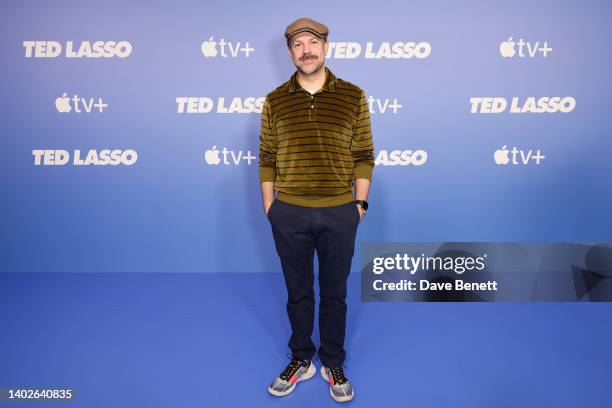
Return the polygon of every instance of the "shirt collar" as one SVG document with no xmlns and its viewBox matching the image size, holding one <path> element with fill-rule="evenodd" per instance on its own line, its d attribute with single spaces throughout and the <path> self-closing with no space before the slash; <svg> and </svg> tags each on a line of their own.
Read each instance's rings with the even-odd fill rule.
<svg viewBox="0 0 612 408">
<path fill-rule="evenodd" d="M 336 82 L 336 77 L 329 68 L 325 66 L 324 68 L 326 73 L 326 79 L 321 89 L 330 92 L 335 92 Z M 290 79 L 289 88 L 289 92 L 293 93 L 299 90 L 304 90 L 303 88 L 299 83 L 297 77 L 299 72 L 296 70 Z"/>
</svg>

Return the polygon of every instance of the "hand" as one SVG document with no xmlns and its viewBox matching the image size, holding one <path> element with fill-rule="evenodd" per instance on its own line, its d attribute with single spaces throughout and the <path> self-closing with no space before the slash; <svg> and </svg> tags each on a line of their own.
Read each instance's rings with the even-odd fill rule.
<svg viewBox="0 0 612 408">
<path fill-rule="evenodd" d="M 360 216 L 360 222 L 361 220 L 365 214 L 365 212 L 362 208 L 361 205 L 357 204 L 354 204 L 357 206 Z"/>
<path fill-rule="evenodd" d="M 266 216 L 268 216 L 268 213 L 271 206 L 274 200 L 273 200 L 268 203 L 269 204 L 264 203 L 264 211 Z"/>
</svg>

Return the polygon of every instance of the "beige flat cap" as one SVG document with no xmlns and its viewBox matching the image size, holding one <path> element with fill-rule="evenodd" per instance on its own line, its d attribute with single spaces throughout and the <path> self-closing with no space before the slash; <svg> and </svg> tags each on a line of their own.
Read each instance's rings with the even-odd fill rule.
<svg viewBox="0 0 612 408">
<path fill-rule="evenodd" d="M 284 33 L 289 46 L 291 38 L 297 34 L 304 32 L 309 32 L 323 38 L 327 36 L 329 32 L 328 26 L 308 18 L 299 18 L 286 27 L 285 34 Z"/>
</svg>

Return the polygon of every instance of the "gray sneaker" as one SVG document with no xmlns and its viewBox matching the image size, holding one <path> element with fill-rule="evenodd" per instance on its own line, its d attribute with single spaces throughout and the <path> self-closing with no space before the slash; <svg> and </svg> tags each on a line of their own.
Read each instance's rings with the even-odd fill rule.
<svg viewBox="0 0 612 408">
<path fill-rule="evenodd" d="M 268 388 L 268 390 L 272 395 L 279 396 L 284 396 L 290 393 L 295 389 L 297 382 L 310 379 L 316 372 L 316 366 L 309 360 L 301 360 L 297 358 L 293 358 L 286 368 L 284 370 L 272 383 Z"/>
<path fill-rule="evenodd" d="M 325 381 L 329 382 L 330 386 L 330 394 L 335 401 L 340 402 L 344 402 L 352 400 L 354 397 L 354 391 L 348 379 L 345 377 L 342 366 L 329 368 L 322 366 L 320 371 L 322 376 Z"/>
</svg>

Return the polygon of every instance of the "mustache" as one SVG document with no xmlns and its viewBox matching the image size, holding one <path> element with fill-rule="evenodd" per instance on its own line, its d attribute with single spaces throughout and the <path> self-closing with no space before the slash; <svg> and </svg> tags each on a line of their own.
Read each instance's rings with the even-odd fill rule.
<svg viewBox="0 0 612 408">
<path fill-rule="evenodd" d="M 318 56 L 313 55 L 311 54 L 307 54 L 300 58 L 300 61 L 304 61 L 310 59 L 318 59 Z"/>
</svg>

